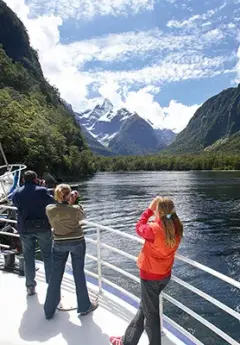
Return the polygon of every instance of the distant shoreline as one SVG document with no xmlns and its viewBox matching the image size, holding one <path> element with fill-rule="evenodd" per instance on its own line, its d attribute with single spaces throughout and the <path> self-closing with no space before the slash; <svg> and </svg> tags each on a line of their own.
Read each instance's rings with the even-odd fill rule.
<svg viewBox="0 0 240 345">
<path fill-rule="evenodd" d="M 144 172 L 148 173 L 159 172 L 183 172 L 181 173 L 188 172 L 240 172 L 240 170 L 128 170 L 130 171 L 124 170 L 120 170 L 114 171 L 108 170 L 110 171 L 97 171 L 96 174 L 99 173 L 133 173 Z"/>
</svg>

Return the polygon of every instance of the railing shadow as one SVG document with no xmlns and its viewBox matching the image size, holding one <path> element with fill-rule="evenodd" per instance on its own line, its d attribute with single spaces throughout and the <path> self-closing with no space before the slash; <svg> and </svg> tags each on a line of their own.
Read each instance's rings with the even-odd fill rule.
<svg viewBox="0 0 240 345">
<path fill-rule="evenodd" d="M 62 344 L 62 342 L 59 338 L 60 335 L 66 341 L 68 345 L 77 345 L 80 343 L 84 343 L 84 345 L 95 345 L 96 343 L 99 345 L 109 345 L 109 340 L 107 335 L 102 333 L 101 329 L 94 321 L 91 315 L 86 316 L 79 319 L 79 324 L 76 324 L 70 321 L 70 314 L 67 312 L 58 312 L 52 320 L 46 320 L 43 311 L 43 305 L 39 303 L 37 295 L 36 295 L 27 299 L 27 308 L 23 315 L 19 329 L 19 334 L 22 340 L 29 342 L 33 342 L 36 341 L 41 343 L 48 342 L 50 339 L 57 338 L 48 344 L 54 343 L 53 344 L 57 343 Z"/>
<path fill-rule="evenodd" d="M 89 290 L 89 294 L 91 299 L 94 300 L 98 297 L 100 307 L 104 308 L 107 311 L 117 316 L 122 320 L 126 321 L 127 323 L 131 321 L 134 315 L 131 311 L 127 309 L 123 306 L 109 298 L 105 295 L 99 295 L 94 291 L 90 289 Z M 75 293 L 74 281 L 70 278 L 64 276 L 64 279 L 62 283 L 62 289 L 63 293 L 64 291 L 68 292 L 72 294 Z M 44 275 L 39 272 L 38 275 L 38 280 L 42 282 L 46 281 L 44 279 Z"/>
</svg>

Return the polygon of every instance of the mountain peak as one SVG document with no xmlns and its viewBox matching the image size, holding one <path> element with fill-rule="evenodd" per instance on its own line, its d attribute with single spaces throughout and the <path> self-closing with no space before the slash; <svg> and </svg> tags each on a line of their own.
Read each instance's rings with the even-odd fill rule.
<svg viewBox="0 0 240 345">
<path fill-rule="evenodd" d="M 113 108 L 113 104 L 106 98 L 105 98 L 102 104 L 101 108 L 105 110 L 106 111 L 111 111 Z"/>
<path fill-rule="evenodd" d="M 156 153 L 170 144 L 175 139 L 175 134 L 170 130 L 157 130 L 153 128 L 152 123 L 139 116 L 136 112 L 129 111 L 126 107 L 118 108 L 114 108 L 111 102 L 107 99 L 105 99 L 102 104 L 98 104 L 93 110 L 92 112 L 88 113 L 77 114 L 78 121 L 86 128 L 91 135 L 103 145 L 114 153 L 117 154 L 129 154 L 133 155 L 138 154 Z M 88 137 L 88 142 L 92 145 L 92 141 L 90 142 Z"/>
<path fill-rule="evenodd" d="M 90 112 L 89 119 L 93 121 L 95 121 L 99 120 L 102 116 L 107 114 L 113 110 L 113 106 L 111 102 L 107 99 L 104 99 L 103 103 L 101 105 L 99 104 L 96 105 L 94 109 Z"/>
</svg>

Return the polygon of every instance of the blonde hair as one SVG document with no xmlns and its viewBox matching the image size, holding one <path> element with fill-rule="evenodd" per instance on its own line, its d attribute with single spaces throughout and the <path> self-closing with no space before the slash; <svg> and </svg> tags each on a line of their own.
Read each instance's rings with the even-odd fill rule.
<svg viewBox="0 0 240 345">
<path fill-rule="evenodd" d="M 68 196 L 71 192 L 71 187 L 67 184 L 61 184 L 59 185 L 55 188 L 54 195 L 55 200 L 59 202 L 62 202 L 66 200 L 66 196 Z"/>
<path fill-rule="evenodd" d="M 159 199 L 157 209 L 157 214 L 158 216 L 161 220 L 163 224 L 165 232 L 165 239 L 167 246 L 172 247 L 176 246 L 176 237 L 178 236 L 182 237 L 183 235 L 183 227 L 182 223 L 176 213 L 175 207 L 173 202 L 170 198 L 166 197 L 159 197 Z"/>
</svg>

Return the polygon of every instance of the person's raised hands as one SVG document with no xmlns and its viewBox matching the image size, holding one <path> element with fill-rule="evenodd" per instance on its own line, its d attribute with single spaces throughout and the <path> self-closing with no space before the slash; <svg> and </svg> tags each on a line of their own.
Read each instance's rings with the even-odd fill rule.
<svg viewBox="0 0 240 345">
<path fill-rule="evenodd" d="M 160 197 L 158 196 L 156 197 L 152 200 L 152 201 L 149 206 L 149 210 L 150 208 L 154 213 L 156 211 L 159 201 Z"/>
</svg>

